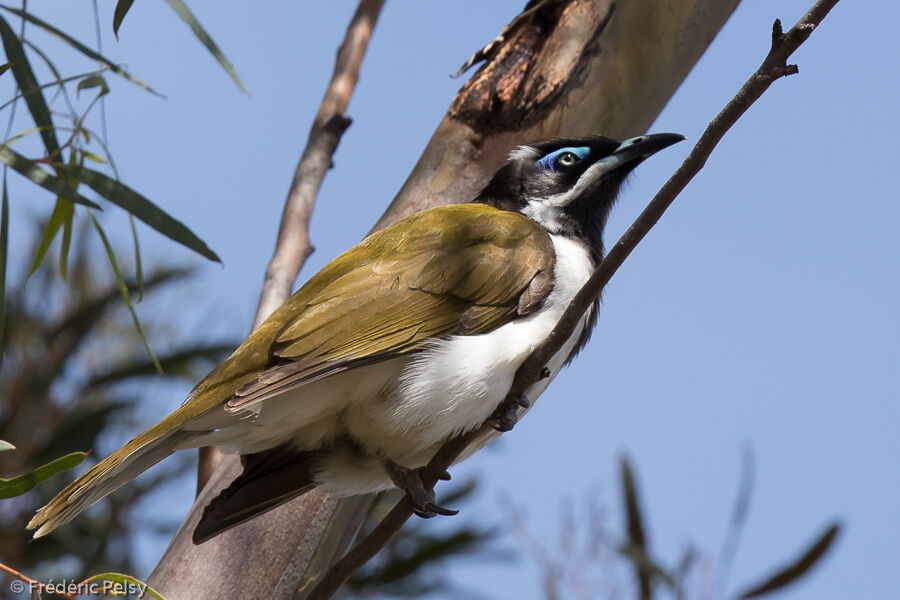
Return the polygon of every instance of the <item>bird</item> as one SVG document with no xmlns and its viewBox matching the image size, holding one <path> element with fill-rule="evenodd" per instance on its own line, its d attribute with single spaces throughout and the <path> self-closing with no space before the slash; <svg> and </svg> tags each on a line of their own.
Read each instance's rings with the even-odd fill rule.
<svg viewBox="0 0 900 600">
<path fill-rule="evenodd" d="M 423 487 L 419 471 L 446 440 L 491 423 L 457 458 L 460 462 L 512 426 L 586 343 L 597 319 L 597 300 L 582 316 L 573 334 L 546 365 L 544 378 L 525 390 L 527 401 L 505 412 L 501 406 L 518 367 L 551 331 L 568 305 L 604 256 L 603 231 L 624 179 L 646 158 L 686 138 L 678 134 L 658 133 L 618 141 L 600 135 L 546 139 L 517 147 L 470 203 L 445 205 L 417 212 L 371 235 L 327 264 L 277 309 L 228 357 L 195 386 L 181 407 L 89 469 L 38 510 L 27 526 L 38 537 L 44 536 L 175 451 L 213 445 L 240 454 L 244 471 L 207 505 L 192 537 L 199 544 L 320 485 L 340 498 L 397 487 L 405 491 L 417 515 L 427 517 L 457 513 L 436 503 L 433 492 Z"/>
</svg>

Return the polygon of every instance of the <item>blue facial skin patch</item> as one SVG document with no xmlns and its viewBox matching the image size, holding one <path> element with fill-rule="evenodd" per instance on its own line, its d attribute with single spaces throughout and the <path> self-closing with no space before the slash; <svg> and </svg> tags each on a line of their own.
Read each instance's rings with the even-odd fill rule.
<svg viewBox="0 0 900 600">
<path fill-rule="evenodd" d="M 569 167 L 558 164 L 557 160 L 560 156 L 566 153 L 571 153 L 577 156 L 581 160 L 585 159 L 590 153 L 590 147 L 566 147 L 555 151 L 539 159 L 536 164 L 543 169 L 555 172 L 564 170 Z"/>
</svg>

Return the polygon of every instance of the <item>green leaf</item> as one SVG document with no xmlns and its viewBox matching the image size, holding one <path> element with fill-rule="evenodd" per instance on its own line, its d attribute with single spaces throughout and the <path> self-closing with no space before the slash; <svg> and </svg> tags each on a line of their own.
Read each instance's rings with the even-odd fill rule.
<svg viewBox="0 0 900 600">
<path fill-rule="evenodd" d="M 0 110 L 27 96 L 45 88 L 51 87 L 59 85 L 61 87 L 66 83 L 101 73 L 106 70 L 105 66 L 103 69 L 95 70 L 63 78 L 58 77 L 57 79 L 41 85 L 27 93 L 20 93 L 1 105 Z M 40 131 L 48 127 L 37 127 L 28 131 Z M 6 140 L 5 143 L 10 144 L 12 140 Z"/>
<path fill-rule="evenodd" d="M 85 458 L 88 454 L 84 452 L 74 452 L 39 467 L 29 473 L 8 479 L 0 478 L 0 499 L 10 498 L 24 494 L 43 481 L 59 473 L 77 467 Z"/>
<path fill-rule="evenodd" d="M 104 231 L 92 212 L 89 212 L 90 217 L 93 224 L 100 237 L 115 277 L 117 286 L 122 297 L 128 309 L 143 345 L 151 358 L 156 369 L 159 374 L 163 374 L 162 368 L 156 356 L 150 346 L 147 338 L 138 318 L 132 302 L 130 293 L 128 287 L 123 278 L 116 259 L 114 252 Z"/>
<path fill-rule="evenodd" d="M 161 594 L 147 584 L 132 576 L 125 574 L 111 572 L 107 572 L 89 577 L 82 582 L 79 586 L 84 586 L 89 583 L 101 581 L 109 582 L 109 585 L 100 585 L 103 595 L 118 596 L 131 596 L 142 598 L 149 596 L 157 600 L 166 600 Z"/>
<path fill-rule="evenodd" d="M 103 56 L 60 30 L 29 13 L 16 8 L 0 4 L 0 7 L 43 29 L 85 55 L 97 61 L 118 75 L 156 95 L 162 96 L 149 86 Z M 15 60 L 11 55 L 7 55 L 10 60 Z M 4 35 L 4 46 L 7 39 Z"/>
<path fill-rule="evenodd" d="M 8 197 L 6 177 L 6 169 L 4 169 L 2 185 L 2 208 L 0 208 L 0 368 L 2 366 L 6 342 L 6 333 L 5 329 L 7 317 L 6 310 L 6 273 L 8 253 Z M 7 451 L 10 448 L 2 448 Z"/>
<path fill-rule="evenodd" d="M 64 224 L 68 215 L 72 213 L 74 209 L 74 205 L 63 198 L 58 198 L 53 211 L 46 225 L 29 269 L 27 277 L 30 277 L 39 267 L 49 247 L 56 236 L 59 230 Z"/>
<path fill-rule="evenodd" d="M 98 97 L 106 95 L 109 91 L 109 89 L 105 80 L 102 76 L 98 74 L 90 75 L 82 79 L 77 86 L 77 93 L 83 90 L 99 87 L 100 91 Z"/>
<path fill-rule="evenodd" d="M 841 528 L 840 523 L 832 523 L 801 556 L 788 565 L 782 568 L 759 584 L 752 586 L 738 597 L 742 600 L 760 597 L 791 584 L 804 575 L 820 560 L 832 545 Z"/>
<path fill-rule="evenodd" d="M 12 63 L 8 61 L 0 66 L 0 76 L 6 72 L 12 65 Z"/>
<path fill-rule="evenodd" d="M 200 24 L 182 0 L 167 0 L 168 3 L 176 13 L 191 29 L 195 35 L 226 71 L 242 91 L 248 93 L 233 67 L 213 40 Z"/>
<path fill-rule="evenodd" d="M 59 144 L 48 107 L 32 69 L 19 40 L 5 19 L 0 16 L 0 35 L 8 61 L 13 63 L 11 68 L 19 89 L 23 93 L 26 104 L 37 126 L 41 128 L 40 133 L 48 156 L 53 157 L 59 153 Z"/>
<path fill-rule="evenodd" d="M 5 145 L 0 145 L 0 161 L 38 185 L 66 199 L 75 203 L 102 210 L 100 206 L 77 193 L 75 189 L 63 180 L 54 176 L 40 168 L 36 163 L 24 157 Z"/>
<path fill-rule="evenodd" d="M 58 168 L 90 187 L 101 196 L 124 209 L 160 233 L 211 260 L 221 262 L 218 256 L 186 226 L 163 211 L 147 199 L 122 183 L 104 174 L 82 166 L 70 165 L 58 165 Z"/>
<path fill-rule="evenodd" d="M 103 158 L 95 154 L 88 151 L 82 149 L 80 152 L 84 157 L 96 163 L 105 164 L 107 161 Z"/>
<path fill-rule="evenodd" d="M 8 442 L 1 440 L 0 441 L 0 452 L 14 450 L 17 448 L 12 444 Z"/>
<path fill-rule="evenodd" d="M 135 271 L 137 286 L 138 297 L 137 302 L 142 302 L 144 292 L 143 273 L 143 268 L 142 264 L 139 240 L 134 218 L 133 214 L 129 214 L 129 222 L 132 235 L 135 266 Z"/>
<path fill-rule="evenodd" d="M 68 268 L 68 257 L 71 244 L 74 215 L 74 204 L 68 201 L 63 200 L 66 206 L 63 223 L 63 236 L 61 241 L 59 262 L 60 274 L 63 280 L 67 280 Z"/>
<path fill-rule="evenodd" d="M 119 0 L 116 5 L 113 18 L 113 29 L 115 37 L 118 39 L 118 31 L 125 16 L 133 4 L 134 0 Z"/>
</svg>

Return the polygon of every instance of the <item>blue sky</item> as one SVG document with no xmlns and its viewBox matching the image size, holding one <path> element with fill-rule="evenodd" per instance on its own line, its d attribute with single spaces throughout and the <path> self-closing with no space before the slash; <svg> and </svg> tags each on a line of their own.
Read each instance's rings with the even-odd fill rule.
<svg viewBox="0 0 900 600">
<path fill-rule="evenodd" d="M 900 235 L 896 173 L 900 77 L 890 58 L 900 56 L 897 5 L 881 2 L 878 14 L 861 12 L 872 3 L 842 2 L 794 57 L 801 74 L 776 83 L 726 137 L 707 165 L 607 287 L 598 329 L 586 351 L 558 378 L 531 413 L 495 450 L 483 452 L 455 470 L 458 475 L 480 474 L 484 491 L 458 518 L 493 524 L 507 518 L 500 499 L 511 495 L 534 536 L 556 544 L 561 506 L 595 500 L 610 510 L 610 525 L 620 523 L 616 460 L 626 452 L 636 464 L 655 554 L 672 563 L 689 541 L 714 560 L 724 537 L 738 483 L 741 447 L 748 444 L 755 454 L 756 480 L 750 515 L 729 579 L 731 591 L 787 559 L 835 516 L 847 525 L 833 553 L 806 583 L 783 594 L 784 598 L 886 597 L 897 585 L 900 489 L 895 461 L 900 452 L 897 374 L 900 369 Z M 190 4 L 233 62 L 252 95 L 243 96 L 163 2 L 135 2 L 116 43 L 109 30 L 112 6 L 101 6 L 105 52 L 167 96 L 164 101 L 116 79 L 107 106 L 111 144 L 124 180 L 191 226 L 223 257 L 224 267 L 207 264 L 188 300 L 164 309 L 180 311 L 186 330 L 242 337 L 249 328 L 288 184 L 355 3 L 309 4 L 271 0 L 263 10 L 205 0 Z M 300 278 L 305 278 L 364 235 L 399 188 L 461 83 L 447 75 L 521 9 L 522 1 L 388 2 L 379 22 L 348 112 L 355 121 L 343 139 L 320 195 L 311 230 L 316 250 Z M 692 142 L 766 55 L 772 19 L 794 23 L 810 0 L 745 0 L 650 130 L 684 133 Z M 682 143 L 640 166 L 621 198 L 606 233 L 609 244 L 617 238 L 690 149 Z M 496 598 L 540 598 L 540 581 L 529 558 L 509 565 L 460 565 L 452 576 Z M 86 40 L 94 39 L 89 2 L 58 2 L 30 7 Z M 148 259 L 193 261 L 186 252 L 145 228 L 142 238 Z M 20 219 L 51 202 L 19 182 L 11 188 L 13 214 Z M 177 407 L 187 389 L 178 388 L 148 407 L 147 422 Z M 174 488 L 167 504 L 174 518 L 188 509 L 192 486 Z M 155 542 L 142 549 L 149 567 L 164 548 Z M 21 228 L 13 233 L 13 254 L 26 243 Z M 123 225 L 119 216 L 108 215 L 110 229 Z"/>
</svg>

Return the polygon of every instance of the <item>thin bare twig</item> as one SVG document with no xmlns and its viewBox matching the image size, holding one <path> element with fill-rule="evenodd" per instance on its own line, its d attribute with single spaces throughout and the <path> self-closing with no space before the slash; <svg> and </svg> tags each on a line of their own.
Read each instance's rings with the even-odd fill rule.
<svg viewBox="0 0 900 600">
<path fill-rule="evenodd" d="M 310 131 L 308 140 L 295 171 L 285 202 L 278 235 L 273 255 L 268 265 L 253 326 L 257 328 L 271 312 L 287 300 L 299 271 L 313 250 L 309 234 L 309 223 L 317 195 L 326 173 L 332 166 L 332 158 L 342 136 L 352 121 L 344 115 L 359 76 L 360 66 L 377 20 L 385 0 L 361 0 L 338 51 L 332 77 Z M 197 484 L 198 493 L 206 483 L 223 456 L 216 448 L 200 448 Z"/>
<path fill-rule="evenodd" d="M 778 79 L 798 72 L 797 65 L 787 65 L 787 60 L 807 38 L 839 0 L 818 0 L 787 33 L 783 32 L 780 20 L 776 20 L 773 26 L 771 49 L 762 64 L 727 105 L 710 123 L 686 159 L 655 196 L 642 213 L 608 253 L 589 280 L 574 298 L 547 340 L 538 346 L 519 368 L 505 402 L 515 402 L 532 385 L 542 378 L 541 373 L 550 358 L 556 354 L 570 337 L 584 314 L 616 271 L 695 175 L 702 169 L 711 153 L 723 136 L 757 99 Z M 377 553 L 402 526 L 412 514 L 411 506 L 404 497 L 366 538 L 362 540 L 329 570 L 308 596 L 306 600 L 327 600 L 364 564 Z M 423 482 L 427 489 L 432 489 L 437 481 L 435 474 L 444 472 L 471 442 L 490 429 L 486 425 L 447 441 L 437 452 L 423 471 Z"/>
</svg>

